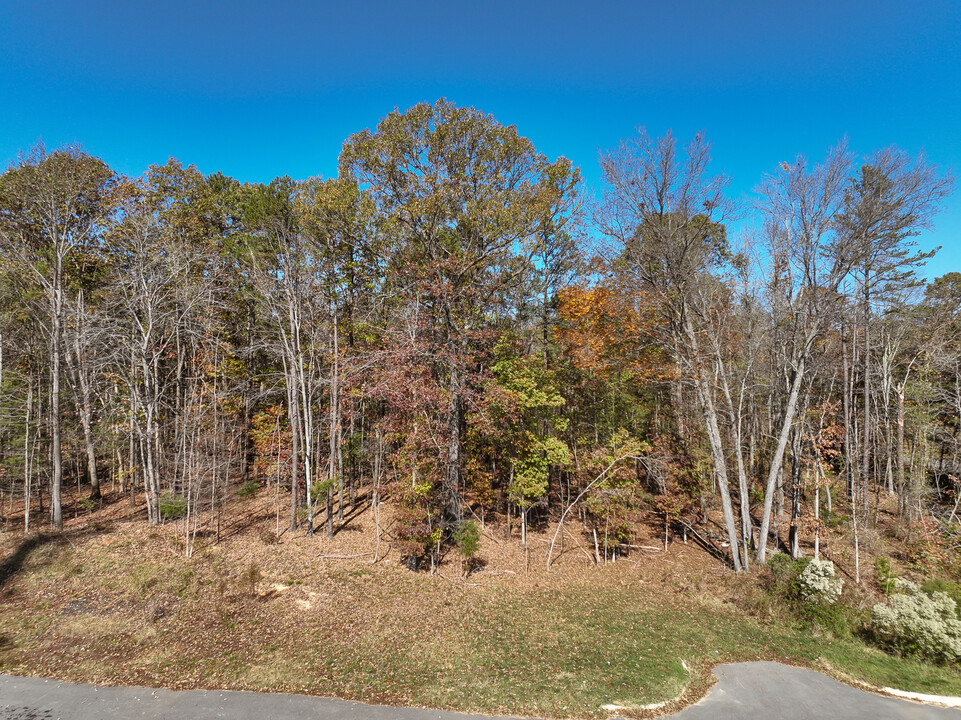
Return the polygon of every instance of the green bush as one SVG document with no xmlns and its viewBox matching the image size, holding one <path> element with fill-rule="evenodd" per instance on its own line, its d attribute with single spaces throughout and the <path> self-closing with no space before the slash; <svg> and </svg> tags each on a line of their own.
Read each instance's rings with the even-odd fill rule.
<svg viewBox="0 0 961 720">
<path fill-rule="evenodd" d="M 468 520 L 461 523 L 457 528 L 453 534 L 452 539 L 458 550 L 465 560 L 470 560 L 476 552 L 478 548 L 481 534 L 480 529 L 473 520 Z"/>
<path fill-rule="evenodd" d="M 767 591 L 786 600 L 792 601 L 801 599 L 798 578 L 810 562 L 811 558 L 801 558 L 794 561 L 789 555 L 782 553 L 776 553 L 767 561 L 765 583 Z"/>
<path fill-rule="evenodd" d="M 846 516 L 835 510 L 828 510 L 824 509 L 821 514 L 821 520 L 829 529 L 836 529 L 848 522 L 849 518 Z"/>
<path fill-rule="evenodd" d="M 768 596 L 804 624 L 839 637 L 851 637 L 853 628 L 858 622 L 854 609 L 839 601 L 842 581 L 835 576 L 833 564 L 827 561 L 804 558 L 793 560 L 787 554 L 777 553 L 769 559 L 762 578 Z"/>
<path fill-rule="evenodd" d="M 903 655 L 914 656 L 937 662 L 958 662 L 961 658 L 961 622 L 958 618 L 956 602 L 944 592 L 934 591 L 929 595 L 916 584 L 902 580 L 896 580 L 897 593 L 890 598 L 890 604 L 876 604 L 872 611 L 872 629 L 876 640 L 882 647 Z"/>
<path fill-rule="evenodd" d="M 187 513 L 187 497 L 173 493 L 164 493 L 159 498 L 158 504 L 161 518 L 165 520 L 173 520 L 185 517 Z"/>
<path fill-rule="evenodd" d="M 260 488 L 260 483 L 256 481 L 249 481 L 242 484 L 235 492 L 238 497 L 243 498 L 250 497 L 256 494 Z"/>
<path fill-rule="evenodd" d="M 311 495 L 316 500 L 323 498 L 325 498 L 330 490 L 337 486 L 338 478 L 326 478 L 322 480 L 314 482 L 311 486 Z"/>
<path fill-rule="evenodd" d="M 854 625 L 851 608 L 840 602 L 830 603 L 805 603 L 798 611 L 799 615 L 813 627 L 819 628 L 837 638 L 848 638 L 852 636 L 852 625 Z"/>
</svg>

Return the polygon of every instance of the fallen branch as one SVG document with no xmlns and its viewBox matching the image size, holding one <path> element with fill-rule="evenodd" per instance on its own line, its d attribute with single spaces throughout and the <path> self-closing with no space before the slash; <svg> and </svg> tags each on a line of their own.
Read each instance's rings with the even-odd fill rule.
<svg viewBox="0 0 961 720">
<path fill-rule="evenodd" d="M 577 540 L 577 538 L 565 530 L 564 533 L 564 537 L 570 538 L 573 543 L 585 556 L 592 564 L 594 560 L 589 553 Z"/>
<path fill-rule="evenodd" d="M 725 563 L 730 563 L 729 559 L 725 553 L 695 530 L 691 525 L 683 521 L 679 520 L 677 522 L 688 529 L 693 535 L 695 539 L 707 552 Z"/>
<path fill-rule="evenodd" d="M 621 547 L 626 547 L 632 549 L 648 550 L 660 552 L 664 549 L 660 547 L 652 546 L 635 545 L 623 543 L 618 546 Z"/>
<path fill-rule="evenodd" d="M 344 555 L 333 554 L 325 555 L 320 555 L 316 557 L 323 559 L 348 559 L 353 558 L 364 557 L 374 555 L 374 552 L 369 552 L 365 553 L 354 554 Z"/>
</svg>

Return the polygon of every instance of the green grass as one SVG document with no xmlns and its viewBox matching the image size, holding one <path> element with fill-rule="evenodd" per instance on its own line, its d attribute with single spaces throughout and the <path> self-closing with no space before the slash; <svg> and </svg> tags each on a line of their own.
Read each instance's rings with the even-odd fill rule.
<svg viewBox="0 0 961 720">
<path fill-rule="evenodd" d="M 961 673 L 887 655 L 855 641 L 813 637 L 802 629 L 750 620 L 733 608 L 704 606 L 681 597 L 669 607 L 658 593 L 584 586 L 559 592 L 541 590 L 476 592 L 443 606 L 430 593 L 422 593 L 418 609 L 401 617 L 385 618 L 358 642 L 328 642 L 325 657 L 311 668 L 337 693 L 352 697 L 397 697 L 414 704 L 476 712 L 524 714 L 557 717 L 606 716 L 605 703 L 633 707 L 670 700 L 682 692 L 691 679 L 682 662 L 695 669 L 694 685 L 703 684 L 705 671 L 711 665 L 725 661 L 767 659 L 816 667 L 825 665 L 870 683 L 938 694 L 961 694 Z"/>
<path fill-rule="evenodd" d="M 856 641 L 816 638 L 794 628 L 759 624 L 731 610 L 673 604 L 670 608 L 653 603 L 662 599 L 597 588 L 560 593 L 532 592 L 515 598 L 495 598 L 486 612 L 475 612 L 434 642 L 434 674 L 414 690 L 416 703 L 488 712 L 520 711 L 555 716 L 591 716 L 605 703 L 633 707 L 669 700 L 680 693 L 690 678 L 681 661 L 694 669 L 730 660 L 765 659 L 815 666 L 820 658 L 836 669 L 871 683 L 941 694 L 961 694 L 961 675 L 956 670 L 890 657 Z"/>
</svg>

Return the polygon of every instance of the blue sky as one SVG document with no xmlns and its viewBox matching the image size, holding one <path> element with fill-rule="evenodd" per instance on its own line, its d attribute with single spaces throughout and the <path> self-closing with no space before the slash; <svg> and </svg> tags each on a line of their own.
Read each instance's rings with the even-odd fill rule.
<svg viewBox="0 0 961 720">
<path fill-rule="evenodd" d="M 245 181 L 266 181 L 285 173 L 297 178 L 334 175 L 341 143 L 352 133 L 374 125 L 386 112 L 442 97 L 489 112 L 503 123 L 516 125 L 544 154 L 572 158 L 592 187 L 598 182 L 597 155 L 642 126 L 656 136 L 670 129 L 685 140 L 702 128 L 713 143 L 715 168 L 732 176 L 732 195 L 746 198 L 764 173 L 801 153 L 816 161 L 843 136 L 861 154 L 893 143 L 915 154 L 923 148 L 932 163 L 961 175 L 961 6 L 957 0 L 707 2 L 503 2 L 270 2 L 85 2 L 0 0 L 0 162 L 8 163 L 41 138 L 49 147 L 78 142 L 119 171 L 135 175 L 172 156 L 207 173 L 220 171 Z M 927 275 L 961 269 L 961 188 L 956 188 L 922 244 L 945 246 Z"/>
</svg>

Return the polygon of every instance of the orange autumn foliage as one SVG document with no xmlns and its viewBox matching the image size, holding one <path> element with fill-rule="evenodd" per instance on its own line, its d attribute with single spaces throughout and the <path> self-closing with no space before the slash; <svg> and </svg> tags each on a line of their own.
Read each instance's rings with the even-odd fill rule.
<svg viewBox="0 0 961 720">
<path fill-rule="evenodd" d="M 646 298 L 636 292 L 628 293 L 614 285 L 607 284 L 587 288 L 576 286 L 566 288 L 558 292 L 559 310 L 559 322 L 554 331 L 554 337 L 575 366 L 602 376 L 613 374 L 625 374 L 638 381 L 647 382 L 659 382 L 675 378 L 677 373 L 676 364 L 657 342 L 662 329 L 652 306 L 646 302 Z"/>
</svg>

